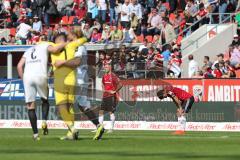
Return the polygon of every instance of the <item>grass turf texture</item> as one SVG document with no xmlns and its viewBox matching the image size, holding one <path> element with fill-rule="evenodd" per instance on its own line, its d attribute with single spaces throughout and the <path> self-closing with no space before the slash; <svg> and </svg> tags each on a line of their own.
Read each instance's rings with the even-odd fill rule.
<svg viewBox="0 0 240 160">
<path fill-rule="evenodd" d="M 83 159 L 86 160 L 106 160 L 110 159 L 119 160 L 127 160 L 129 159 L 144 160 L 148 159 L 155 160 L 191 160 L 195 159 L 200 160 L 240 160 L 240 150 L 239 146 L 240 142 L 240 133 L 212 132 L 187 132 L 187 134 L 183 136 L 178 136 L 170 135 L 170 132 L 156 131 L 116 131 L 111 134 L 105 134 L 103 140 L 99 141 L 93 141 L 92 138 L 94 134 L 87 130 L 80 130 L 80 140 L 76 141 L 60 141 L 58 138 L 67 132 L 63 130 L 50 130 L 50 135 L 46 136 L 41 136 L 41 141 L 33 141 L 31 135 L 31 129 L 0 129 L 0 159 L 3 160 L 15 159 L 22 160 L 79 160 Z"/>
</svg>

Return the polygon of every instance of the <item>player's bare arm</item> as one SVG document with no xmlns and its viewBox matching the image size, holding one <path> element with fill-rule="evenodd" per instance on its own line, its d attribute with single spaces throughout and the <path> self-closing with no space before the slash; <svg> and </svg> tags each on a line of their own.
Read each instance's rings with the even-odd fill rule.
<svg viewBox="0 0 240 160">
<path fill-rule="evenodd" d="M 22 57 L 19 62 L 17 66 L 17 68 L 18 74 L 21 79 L 23 79 L 23 69 L 25 62 L 26 59 L 23 57 Z"/>
<path fill-rule="evenodd" d="M 171 95 L 171 97 L 178 108 L 178 109 L 182 109 L 181 101 L 174 95 Z"/>
</svg>

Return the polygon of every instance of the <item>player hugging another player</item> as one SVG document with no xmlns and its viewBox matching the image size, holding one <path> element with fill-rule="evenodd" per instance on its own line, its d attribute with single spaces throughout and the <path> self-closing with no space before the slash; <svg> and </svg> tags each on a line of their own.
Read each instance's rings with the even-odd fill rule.
<svg viewBox="0 0 240 160">
<path fill-rule="evenodd" d="M 185 133 L 186 123 L 186 115 L 190 110 L 195 100 L 193 95 L 179 88 L 170 86 L 165 86 L 163 89 L 158 91 L 157 94 L 157 95 L 161 100 L 165 98 L 170 97 L 176 105 L 177 107 L 177 115 L 180 128 L 175 132 L 173 134 L 181 135 Z"/>
</svg>

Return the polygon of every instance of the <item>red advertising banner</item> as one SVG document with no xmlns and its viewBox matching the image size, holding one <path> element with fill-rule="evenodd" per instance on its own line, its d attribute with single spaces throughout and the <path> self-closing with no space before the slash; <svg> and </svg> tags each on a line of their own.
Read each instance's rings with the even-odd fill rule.
<svg viewBox="0 0 240 160">
<path fill-rule="evenodd" d="M 122 82 L 124 86 L 120 93 L 121 100 L 128 101 L 160 101 L 156 95 L 157 91 L 166 85 L 170 85 L 181 88 L 198 97 L 200 101 L 209 102 L 219 101 L 222 102 L 239 102 L 240 97 L 239 93 L 240 87 L 240 80 L 238 79 L 183 79 L 173 79 L 169 80 L 123 80 Z M 165 101 L 170 101 L 170 99 L 165 99 Z"/>
</svg>

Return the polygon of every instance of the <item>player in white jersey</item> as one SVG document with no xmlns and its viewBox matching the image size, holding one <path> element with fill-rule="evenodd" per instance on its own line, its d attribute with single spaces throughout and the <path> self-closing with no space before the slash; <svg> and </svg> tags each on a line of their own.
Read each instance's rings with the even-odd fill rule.
<svg viewBox="0 0 240 160">
<path fill-rule="evenodd" d="M 59 61 L 55 63 L 55 66 L 59 67 L 63 65 L 66 66 L 73 68 L 76 68 L 77 79 L 76 84 L 76 102 L 80 111 L 86 115 L 91 122 L 95 125 L 97 129 L 96 134 L 93 139 L 96 140 L 97 140 L 101 139 L 102 135 L 103 135 L 104 131 L 103 125 L 100 124 L 97 116 L 94 112 L 89 100 L 88 97 L 89 97 L 88 92 L 89 83 L 88 70 L 88 65 L 87 61 L 88 61 L 87 51 L 85 46 L 80 46 L 75 54 L 75 58 L 67 61 Z"/>
<path fill-rule="evenodd" d="M 37 117 L 35 111 L 35 101 L 37 94 L 38 93 L 41 98 L 42 104 L 42 108 L 43 122 L 42 126 L 43 130 L 43 134 L 47 136 L 48 132 L 46 121 L 48 116 L 49 107 L 48 98 L 48 90 L 47 73 L 48 53 L 57 53 L 63 49 L 66 44 L 60 44 L 53 47 L 50 43 L 46 42 L 41 42 L 41 43 L 28 49 L 24 54 L 20 60 L 17 66 L 18 73 L 20 77 L 23 81 L 25 94 L 25 100 L 28 110 L 28 114 L 30 122 L 32 127 L 34 140 L 40 140 L 38 133 L 37 124 Z M 24 66 L 24 71 L 23 69 Z"/>
</svg>

